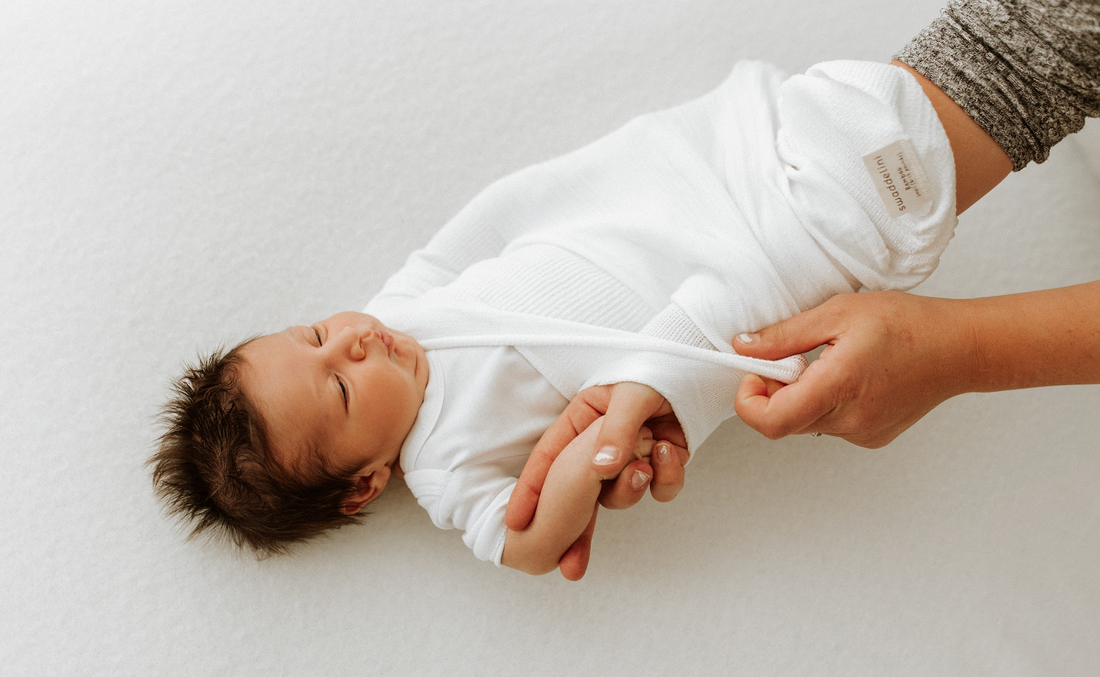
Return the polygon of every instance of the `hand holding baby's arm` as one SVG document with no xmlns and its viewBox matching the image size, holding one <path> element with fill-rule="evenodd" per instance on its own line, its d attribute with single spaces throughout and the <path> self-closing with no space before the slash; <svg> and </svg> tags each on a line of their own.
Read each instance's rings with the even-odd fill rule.
<svg viewBox="0 0 1100 677">
<path fill-rule="evenodd" d="M 598 418 L 606 415 L 604 423 L 588 452 L 595 471 L 605 480 L 600 495 L 600 504 L 610 509 L 621 509 L 633 506 L 650 490 L 657 501 L 671 501 L 684 483 L 684 465 L 688 458 L 684 435 L 667 401 L 656 390 L 638 383 L 624 382 L 611 385 L 593 386 L 578 394 L 538 442 L 524 468 L 507 506 L 506 523 L 511 530 L 522 531 L 529 524 L 538 505 L 548 471 L 563 449 Z M 587 568 L 596 515 L 593 511 L 588 525 L 559 561 L 562 576 L 570 580 L 581 580 Z M 658 448 L 665 450 L 651 458 L 652 463 L 635 459 L 634 454 L 619 454 L 619 458 L 608 462 L 597 450 L 630 448 L 643 423 L 662 441 Z"/>
<path fill-rule="evenodd" d="M 595 515 L 603 480 L 592 466 L 591 457 L 603 423 L 602 417 L 580 433 L 556 458 L 547 473 L 534 517 L 525 529 L 518 531 L 508 530 L 502 561 L 505 565 L 531 574 L 540 575 L 557 569 L 561 557 L 582 534 Z M 648 459 L 654 444 L 652 432 L 642 427 L 633 450 L 635 457 Z"/>
</svg>

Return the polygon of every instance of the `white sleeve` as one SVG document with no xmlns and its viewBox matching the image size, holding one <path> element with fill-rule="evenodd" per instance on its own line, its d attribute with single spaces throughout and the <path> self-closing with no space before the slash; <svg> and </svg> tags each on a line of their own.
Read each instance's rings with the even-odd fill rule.
<svg viewBox="0 0 1100 677">
<path fill-rule="evenodd" d="M 685 435 L 688 451 L 693 455 L 698 448 L 722 422 L 735 416 L 734 396 L 745 371 L 731 367 L 659 353 L 641 352 L 626 355 L 603 364 L 581 388 L 627 381 L 641 383 L 654 389 L 669 401 Z"/>
<path fill-rule="evenodd" d="M 504 518 L 510 496 L 517 482 L 515 477 L 496 472 L 494 467 L 473 469 L 463 472 L 458 472 L 452 484 L 452 491 L 463 499 L 450 506 L 455 524 L 459 524 L 464 531 L 463 540 L 477 558 L 501 566 L 507 530 Z"/>
<path fill-rule="evenodd" d="M 532 212 L 540 212 L 539 207 L 546 199 L 546 166 L 557 166 L 551 162 L 522 169 L 492 183 L 472 200 L 435 234 L 425 247 L 412 253 L 403 267 L 388 280 L 379 294 L 371 302 L 367 311 L 380 310 L 389 303 L 418 297 L 431 289 L 448 285 L 475 263 L 501 255 L 510 242 L 546 226 L 543 220 L 531 218 Z"/>
<path fill-rule="evenodd" d="M 478 559 L 500 566 L 507 532 L 504 516 L 510 496 L 517 482 L 516 477 L 489 464 L 456 471 L 434 470 L 417 470 L 406 474 L 405 481 L 421 506 L 426 510 L 434 525 L 442 529 L 458 529 L 464 531 L 462 539 Z"/>
<path fill-rule="evenodd" d="M 507 243 L 494 226 L 493 203 L 493 191 L 491 187 L 471 202 L 434 235 L 427 245 L 411 254 L 402 268 L 387 280 L 382 290 L 371 301 L 365 310 L 372 314 L 382 313 L 389 304 L 419 297 L 430 289 L 445 286 L 453 281 L 469 266 L 478 261 L 497 256 Z"/>
<path fill-rule="evenodd" d="M 697 324 L 689 318 L 685 312 L 676 303 L 670 303 L 664 310 L 652 318 L 639 333 L 661 339 L 708 350 L 719 350 L 718 345 L 723 345 L 723 342 L 716 343 L 708 338 Z"/>
</svg>

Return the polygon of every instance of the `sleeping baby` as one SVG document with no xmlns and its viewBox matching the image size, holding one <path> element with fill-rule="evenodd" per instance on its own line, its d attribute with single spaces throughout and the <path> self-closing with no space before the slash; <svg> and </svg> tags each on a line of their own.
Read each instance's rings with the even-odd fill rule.
<svg viewBox="0 0 1100 677">
<path fill-rule="evenodd" d="M 670 404 L 691 453 L 733 412 L 734 392 L 747 371 L 790 384 L 806 365 L 800 357 L 772 363 L 736 355 L 729 343 L 733 336 L 781 321 L 846 291 L 912 288 L 933 270 L 956 225 L 953 159 L 946 135 L 918 82 L 900 67 L 864 62 L 828 62 L 792 78 L 766 63 L 740 62 L 722 85 L 697 101 L 639 118 L 586 148 L 508 176 L 487 188 L 407 261 L 365 309 L 250 340 L 225 353 L 216 352 L 185 372 L 164 412 L 167 429 L 151 462 L 157 491 L 172 510 L 192 520 L 195 534 L 214 529 L 260 554 L 276 553 L 333 527 L 356 522 L 359 511 L 381 493 L 392 475 L 402 477 L 437 527 L 459 530 L 477 558 L 533 573 L 549 572 L 590 521 L 602 484 L 590 465 L 599 421 L 576 438 L 551 466 L 531 525 L 519 532 L 503 524 L 508 500 L 531 449 L 576 394 L 588 386 L 632 382 L 654 390 Z M 645 458 L 660 441 L 643 428 L 634 453 Z"/>
</svg>

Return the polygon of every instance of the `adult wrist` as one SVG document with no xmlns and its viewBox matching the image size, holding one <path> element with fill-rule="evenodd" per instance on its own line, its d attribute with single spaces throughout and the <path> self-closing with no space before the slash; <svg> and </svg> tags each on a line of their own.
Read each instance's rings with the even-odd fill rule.
<svg viewBox="0 0 1100 677">
<path fill-rule="evenodd" d="M 968 298 L 945 299 L 952 309 L 954 331 L 950 340 L 955 348 L 952 366 L 958 376 L 958 390 L 952 396 L 968 393 L 988 392 L 990 388 L 986 354 L 986 347 L 982 341 L 982 332 L 980 328 L 975 299 Z"/>
<path fill-rule="evenodd" d="M 967 369 L 973 370 L 970 379 L 972 392 L 987 392 L 1045 386 L 1100 383 L 1100 281 L 1063 288 L 958 301 L 963 317 L 970 324 L 975 350 Z"/>
<path fill-rule="evenodd" d="M 981 333 L 976 325 L 972 299 L 937 299 L 944 305 L 940 311 L 941 317 L 947 318 L 947 328 L 943 332 L 942 339 L 947 350 L 942 351 L 942 363 L 951 376 L 947 381 L 948 387 L 945 399 L 969 392 L 979 392 L 985 389 L 985 374 Z"/>
</svg>

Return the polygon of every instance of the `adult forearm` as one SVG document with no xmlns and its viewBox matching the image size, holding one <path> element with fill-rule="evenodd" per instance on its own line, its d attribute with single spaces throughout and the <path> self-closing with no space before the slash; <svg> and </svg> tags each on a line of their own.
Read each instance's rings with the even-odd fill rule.
<svg viewBox="0 0 1100 677">
<path fill-rule="evenodd" d="M 933 106 L 948 137 L 955 161 L 956 179 L 956 212 L 961 214 L 991 190 L 1012 171 L 1012 161 L 1000 146 L 969 116 L 967 112 L 925 76 L 901 61 L 893 60 L 892 64 L 909 72 L 918 82 Z"/>
<path fill-rule="evenodd" d="M 840 295 L 811 310 L 734 342 L 739 353 L 765 359 L 772 359 L 829 345 L 796 383 L 785 387 L 749 374 L 743 381 L 735 403 L 743 421 L 773 440 L 791 434 L 819 432 L 834 435 L 868 448 L 886 445 L 944 401 L 958 394 L 1066 384 L 1100 383 L 1100 281 L 1072 287 L 1005 296 L 960 300 L 925 297 L 898 292 L 880 292 Z"/>
<path fill-rule="evenodd" d="M 983 392 L 1056 385 L 1100 383 L 1100 281 L 1062 288 L 1011 295 L 958 301 L 966 317 L 974 348 L 969 378 L 971 391 Z"/>
</svg>

